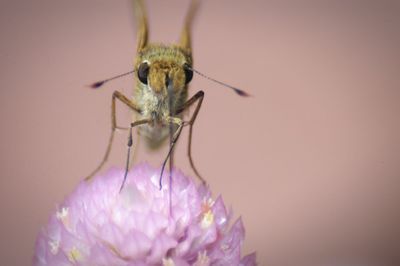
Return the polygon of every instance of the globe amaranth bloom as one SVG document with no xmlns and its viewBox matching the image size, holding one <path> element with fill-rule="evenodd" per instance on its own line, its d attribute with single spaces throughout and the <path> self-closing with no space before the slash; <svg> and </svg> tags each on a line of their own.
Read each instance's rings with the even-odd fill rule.
<svg viewBox="0 0 400 266">
<path fill-rule="evenodd" d="M 241 259 L 241 248 L 244 237 L 244 228 L 240 218 L 229 227 L 231 214 L 227 212 L 221 197 L 213 199 L 209 189 L 204 185 L 199 185 L 178 171 L 172 173 L 172 191 L 169 190 L 169 174 L 165 173 L 163 180 L 163 187 L 160 191 L 158 183 L 160 170 L 154 169 L 146 164 L 142 164 L 135 167 L 129 174 L 123 190 L 119 192 L 124 171 L 120 169 L 112 169 L 102 176 L 98 176 L 89 182 L 82 181 L 71 195 L 70 194 L 51 216 L 48 223 L 40 232 L 36 242 L 33 264 L 37 266 L 41 265 L 62 266 L 72 265 L 109 266 L 131 266 L 154 265 L 175 266 L 192 265 L 200 266 L 217 265 L 256 265 L 254 253 Z"/>
</svg>

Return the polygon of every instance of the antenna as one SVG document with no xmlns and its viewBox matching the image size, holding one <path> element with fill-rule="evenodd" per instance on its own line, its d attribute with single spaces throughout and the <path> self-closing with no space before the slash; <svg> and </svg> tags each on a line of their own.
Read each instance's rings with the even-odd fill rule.
<svg viewBox="0 0 400 266">
<path fill-rule="evenodd" d="M 130 74 L 134 72 L 135 72 L 135 70 L 131 70 L 131 71 L 121 74 L 118 75 L 104 80 L 98 81 L 90 85 L 91 88 L 96 89 L 100 87 L 106 83 L 106 82 L 122 77 Z"/>
<path fill-rule="evenodd" d="M 238 88 L 212 78 L 185 64 L 185 68 L 192 71 L 201 76 L 207 79 L 223 86 L 231 89 L 240 96 L 244 97 L 248 97 L 251 96 L 251 95 L 244 91 Z M 105 84 L 105 83 L 118 78 L 128 75 L 135 72 L 135 70 L 131 70 L 131 71 L 121 74 L 118 75 L 104 80 L 98 81 L 90 85 L 91 88 L 96 89 L 100 87 Z"/>
<path fill-rule="evenodd" d="M 198 71 L 187 65 L 185 67 L 190 70 L 191 70 L 197 74 L 207 79 L 219 84 L 223 86 L 231 89 L 240 96 L 247 97 L 251 96 L 251 95 L 244 91 L 238 88 L 232 86 L 223 82 L 219 81 L 204 74 Z"/>
</svg>

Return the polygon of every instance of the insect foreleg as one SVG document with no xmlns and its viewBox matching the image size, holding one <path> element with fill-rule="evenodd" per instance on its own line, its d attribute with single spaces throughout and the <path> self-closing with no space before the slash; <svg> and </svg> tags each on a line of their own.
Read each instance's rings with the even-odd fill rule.
<svg viewBox="0 0 400 266">
<path fill-rule="evenodd" d="M 133 143 L 132 134 L 132 128 L 139 125 L 145 124 L 150 122 L 150 120 L 148 119 L 143 119 L 141 120 L 136 121 L 132 123 L 131 124 L 129 130 L 128 142 L 127 146 L 128 148 L 127 152 L 127 156 L 125 172 L 122 184 L 119 191 L 121 192 L 126 181 L 127 175 L 129 170 L 130 154 L 131 148 Z"/>
<path fill-rule="evenodd" d="M 167 155 L 162 165 L 159 182 L 159 187 L 161 191 L 162 188 L 162 176 L 167 162 L 171 155 L 173 151 L 173 149 L 182 131 L 183 127 L 185 123 L 182 119 L 175 117 L 169 117 L 168 120 L 169 123 L 176 124 L 178 125 L 178 127 L 172 136 L 170 143 L 170 147 Z M 170 171 L 172 170 L 171 168 Z"/>
<path fill-rule="evenodd" d="M 106 151 L 99 165 L 95 168 L 93 172 L 84 179 L 86 180 L 90 180 L 103 166 L 106 162 L 109 156 L 111 150 L 112 144 L 114 137 L 115 130 L 120 127 L 117 126 L 116 115 L 116 102 L 117 98 L 119 100 L 133 110 L 140 113 L 140 110 L 134 102 L 133 102 L 120 92 L 115 90 L 112 96 L 111 115 L 111 132 L 108 143 Z"/>
<path fill-rule="evenodd" d="M 195 166 L 192 158 L 191 151 L 192 136 L 193 126 L 201 107 L 202 102 L 204 98 L 204 93 L 203 91 L 199 91 L 186 102 L 184 103 L 177 113 L 181 113 L 182 112 L 188 108 L 197 101 L 196 109 L 195 109 L 189 122 L 188 121 L 189 127 L 189 133 L 188 148 L 187 152 L 189 159 L 190 164 L 197 177 L 204 183 L 206 183 L 205 179 L 201 176 Z"/>
</svg>

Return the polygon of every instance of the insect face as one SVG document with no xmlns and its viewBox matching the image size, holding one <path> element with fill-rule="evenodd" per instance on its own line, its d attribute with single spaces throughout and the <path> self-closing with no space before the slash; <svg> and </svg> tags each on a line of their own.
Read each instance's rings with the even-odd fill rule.
<svg viewBox="0 0 400 266">
<path fill-rule="evenodd" d="M 176 111 L 184 102 L 187 98 L 187 84 L 192 80 L 193 72 L 187 67 L 191 65 L 191 56 L 179 47 L 160 45 L 150 45 L 140 52 L 135 65 L 137 76 L 137 84 L 135 90 L 135 97 L 144 117 L 153 117 L 154 119 L 165 120 L 166 116 L 174 115 Z"/>
</svg>

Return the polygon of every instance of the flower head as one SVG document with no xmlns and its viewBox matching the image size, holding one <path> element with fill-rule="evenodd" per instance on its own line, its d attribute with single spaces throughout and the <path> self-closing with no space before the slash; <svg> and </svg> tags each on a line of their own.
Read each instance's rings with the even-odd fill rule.
<svg viewBox="0 0 400 266">
<path fill-rule="evenodd" d="M 159 189 L 158 180 L 160 171 L 145 164 L 136 166 L 129 174 L 123 190 L 119 192 L 124 170 L 111 169 L 103 176 L 99 176 L 90 182 L 82 181 L 72 194 L 68 196 L 65 200 L 51 216 L 47 225 L 40 233 L 36 242 L 34 265 L 113 265 L 117 266 L 162 265 L 167 266 L 194 265 L 198 266 L 219 265 L 255 265 L 255 253 L 241 259 L 241 248 L 244 237 L 244 228 L 240 218 L 229 229 L 229 224 L 231 215 L 227 212 L 221 197 L 213 200 L 209 189 L 203 185 L 198 185 L 178 171 L 172 172 L 172 191 L 169 190 L 168 173 L 165 174 L 163 189 Z"/>
</svg>

